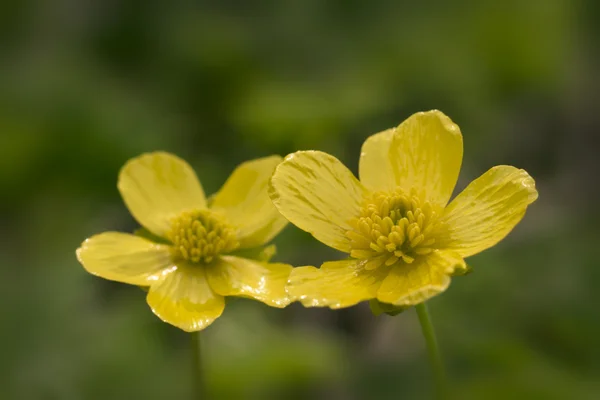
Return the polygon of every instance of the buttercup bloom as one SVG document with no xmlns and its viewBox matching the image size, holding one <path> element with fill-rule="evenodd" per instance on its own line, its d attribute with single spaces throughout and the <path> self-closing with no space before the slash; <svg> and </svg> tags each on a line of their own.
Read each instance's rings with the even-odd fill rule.
<svg viewBox="0 0 600 400">
<path fill-rule="evenodd" d="M 133 217 L 149 232 L 145 236 L 114 232 L 101 233 L 84 241 L 76 253 L 78 259 L 87 271 L 103 278 L 148 288 L 147 301 L 153 312 L 161 319 L 186 331 L 201 331 L 220 316 L 225 306 L 225 296 L 249 297 L 275 307 L 285 307 L 290 302 L 284 288 L 292 266 L 249 259 L 242 256 L 247 250 L 263 246 L 279 233 L 287 223 L 273 206 L 267 195 L 268 180 L 282 157 L 273 156 L 250 161 L 239 165 L 220 190 L 208 202 L 200 183 L 191 167 L 181 159 L 164 151 L 142 155 L 127 162 L 119 174 L 118 188 Z"/>
<path fill-rule="evenodd" d="M 278 210 L 291 222 L 328 246 L 349 254 L 349 259 L 324 263 L 321 268 L 301 267 L 293 269 L 286 289 L 292 300 L 299 300 L 306 306 L 347 307 L 371 299 L 381 311 L 392 311 L 420 303 L 442 292 L 450 285 L 450 276 L 464 273 L 467 269 L 464 258 L 480 252 L 494 245 L 504 238 L 524 216 L 526 209 L 538 196 L 534 181 L 526 171 L 510 166 L 497 166 L 484 173 L 448 204 L 459 174 L 463 152 L 462 135 L 457 125 L 439 111 L 416 113 L 397 127 L 371 136 L 363 143 L 359 166 L 360 181 L 335 157 L 319 151 L 300 151 L 289 155 L 276 169 L 270 183 L 269 194 Z"/>
</svg>

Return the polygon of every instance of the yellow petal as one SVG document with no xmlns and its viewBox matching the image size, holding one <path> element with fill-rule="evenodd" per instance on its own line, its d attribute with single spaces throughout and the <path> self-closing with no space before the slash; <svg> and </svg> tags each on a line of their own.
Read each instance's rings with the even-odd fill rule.
<svg viewBox="0 0 600 400">
<path fill-rule="evenodd" d="M 445 206 L 450 198 L 458 177 L 462 160 L 463 148 L 462 137 L 459 127 L 452 122 L 448 117 L 439 111 L 434 111 L 416 113 L 400 124 L 396 130 L 390 149 L 390 156 L 393 166 L 397 186 L 407 192 L 414 190 L 421 199 L 441 207 Z"/>
<path fill-rule="evenodd" d="M 291 222 L 301 229 L 310 233 L 318 240 L 329 246 L 345 252 L 350 252 L 350 241 L 344 234 L 351 228 L 349 221 L 358 216 L 361 202 L 364 194 L 364 188 L 347 168 L 336 158 L 328 154 L 317 151 L 301 151 L 289 155 L 276 169 L 271 181 L 269 194 L 278 210 Z"/>
<path fill-rule="evenodd" d="M 279 156 L 272 156 L 246 162 L 238 166 L 215 196 L 210 207 L 217 210 L 223 210 L 228 217 L 230 222 L 238 228 L 238 239 L 240 243 L 240 248 L 250 248 L 260 246 L 268 242 L 284 228 L 287 222 L 276 209 L 268 196 L 267 190 L 269 181 L 276 167 L 283 159 Z"/>
<path fill-rule="evenodd" d="M 224 298 L 213 291 L 208 284 L 203 267 L 182 264 L 173 267 L 157 282 L 151 286 L 147 297 L 147 301 L 153 312 L 162 320 L 187 332 L 203 330 L 222 314 L 225 304 Z"/>
<path fill-rule="evenodd" d="M 377 299 L 382 302 L 397 306 L 409 306 L 419 304 L 447 289 L 450 283 L 450 276 L 454 270 L 466 268 L 464 261 L 458 254 L 447 251 L 436 251 L 410 264 L 399 264 L 393 268 L 382 284 L 377 294 Z"/>
<path fill-rule="evenodd" d="M 393 190 L 396 186 L 396 180 L 391 157 L 390 156 L 390 148 L 394 134 L 395 129 L 390 129 L 371 136 L 364 142 L 362 146 L 359 164 L 359 175 L 361 183 L 367 188 L 374 191 L 378 191 L 382 190 L 389 191 Z"/>
<path fill-rule="evenodd" d="M 292 301 L 299 301 L 306 307 L 328 307 L 335 309 L 353 306 L 357 303 L 375 298 L 382 282 L 390 268 L 378 268 L 374 270 L 368 270 L 364 269 L 365 260 L 348 259 L 344 260 L 324 263 L 320 269 L 313 267 L 297 267 L 292 270 L 288 282 L 287 291 Z"/>
<path fill-rule="evenodd" d="M 120 171 L 118 187 L 123 199 L 131 213 L 140 224 L 158 236 L 164 237 L 165 232 L 170 228 L 171 219 L 183 211 L 206 207 L 206 199 L 201 185 L 192 169 L 185 161 L 174 155 L 162 152 L 144 154 L 128 161 Z"/>
<path fill-rule="evenodd" d="M 496 244 L 508 234 L 524 216 L 527 206 L 536 200 L 538 196 L 534 181 L 526 171 L 510 166 L 495 166 L 474 181 L 448 205 L 442 217 L 442 223 L 447 231 L 440 237 L 440 245 L 458 252 L 461 256 L 466 257 L 476 254 Z"/>
<path fill-rule="evenodd" d="M 222 256 L 212 265 L 208 266 L 206 270 L 209 284 L 216 293 L 223 296 L 236 296 L 252 298 L 274 307 L 282 308 L 288 305 L 290 301 L 285 291 L 285 286 L 292 267 L 286 264 L 276 263 L 266 263 L 233 256 Z"/>
<path fill-rule="evenodd" d="M 173 265 L 168 245 L 155 243 L 139 236 L 115 232 L 105 232 L 85 240 L 76 252 L 78 260 L 89 273 L 106 279 L 134 285 L 148 286 L 154 282 L 163 270 Z"/>
</svg>

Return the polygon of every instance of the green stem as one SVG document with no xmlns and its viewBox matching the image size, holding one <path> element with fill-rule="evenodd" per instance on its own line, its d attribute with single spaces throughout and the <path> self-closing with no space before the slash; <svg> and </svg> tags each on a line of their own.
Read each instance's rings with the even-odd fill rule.
<svg viewBox="0 0 600 400">
<path fill-rule="evenodd" d="M 207 399 L 205 391 L 203 371 L 201 341 L 201 331 L 190 333 L 191 339 L 192 374 L 191 378 L 192 380 L 193 389 L 192 400 L 203 400 Z"/>
<path fill-rule="evenodd" d="M 438 344 L 436 338 L 433 326 L 427 305 L 424 303 L 415 306 L 422 330 L 427 346 L 430 364 L 434 375 L 437 398 L 442 399 L 446 398 L 446 381 L 445 372 Z"/>
</svg>

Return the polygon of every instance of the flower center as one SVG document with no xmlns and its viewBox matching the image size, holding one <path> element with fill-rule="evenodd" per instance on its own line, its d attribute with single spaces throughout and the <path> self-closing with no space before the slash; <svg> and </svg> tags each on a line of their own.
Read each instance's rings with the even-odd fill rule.
<svg viewBox="0 0 600 400">
<path fill-rule="evenodd" d="M 167 233 L 167 237 L 173 244 L 173 248 L 175 255 L 185 260 L 197 263 L 210 263 L 218 254 L 232 251 L 239 247 L 235 229 L 228 224 L 222 216 L 208 210 L 196 210 L 185 212 L 173 219 L 171 230 Z"/>
<path fill-rule="evenodd" d="M 377 192 L 362 205 L 360 217 L 350 221 L 354 229 L 346 232 L 346 236 L 351 240 L 351 256 L 360 259 L 368 259 L 365 268 L 371 270 L 383 265 L 390 266 L 399 261 L 409 264 L 415 261 L 417 257 L 428 254 L 434 250 L 435 240 L 432 234 L 437 224 L 437 214 L 429 202 L 422 202 L 415 196 L 408 196 L 398 189 L 390 193 Z"/>
</svg>

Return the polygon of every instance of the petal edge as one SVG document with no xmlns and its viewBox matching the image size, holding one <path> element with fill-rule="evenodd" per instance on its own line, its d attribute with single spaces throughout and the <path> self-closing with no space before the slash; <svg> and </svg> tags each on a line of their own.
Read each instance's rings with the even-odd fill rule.
<svg viewBox="0 0 600 400">
<path fill-rule="evenodd" d="M 406 191 L 415 191 L 421 200 L 426 200 L 439 207 L 444 207 L 450 198 L 457 181 L 462 161 L 463 151 L 462 135 L 460 129 L 448 116 L 437 110 L 432 110 L 427 112 L 420 112 L 412 115 L 396 128 L 389 155 L 393 167 L 397 186 Z"/>
<path fill-rule="evenodd" d="M 326 153 L 318 151 L 300 151 L 288 155 L 282 163 L 278 165 L 270 181 L 269 196 L 280 213 L 296 226 L 303 230 L 312 234 L 316 239 L 329 246 L 344 252 L 350 252 L 350 241 L 344 234 L 351 229 L 349 221 L 358 216 L 361 201 L 364 196 L 364 188 L 352 173 L 336 158 Z"/>
<path fill-rule="evenodd" d="M 497 166 L 490 169 L 468 185 L 449 205 L 444 212 L 441 221 L 446 230 L 442 233 L 440 246 L 456 251 L 464 257 L 473 255 L 493 246 L 507 236 L 523 217 L 528 206 L 536 200 L 538 195 L 533 178 L 524 170 L 509 166 Z"/>
<path fill-rule="evenodd" d="M 364 260 L 348 259 L 324 263 L 320 269 L 311 266 L 305 267 L 297 267 L 292 270 L 286 289 L 292 301 L 299 301 L 306 307 L 327 307 L 334 309 L 349 307 L 376 297 L 378 289 L 388 272 L 390 268 L 380 268 L 368 271 L 364 269 Z"/>
<path fill-rule="evenodd" d="M 395 174 L 390 156 L 390 148 L 394 136 L 395 128 L 391 128 L 379 133 L 372 135 L 366 139 L 361 148 L 361 152 L 359 162 L 359 177 L 362 184 L 371 190 L 376 191 L 382 190 L 389 191 L 393 190 L 396 186 Z"/>
<path fill-rule="evenodd" d="M 225 306 L 224 298 L 214 293 L 208 283 L 203 269 L 185 265 L 179 265 L 172 268 L 156 283 L 150 287 L 147 297 L 147 302 L 153 313 L 163 321 L 188 332 L 203 330 L 222 314 Z"/>
<path fill-rule="evenodd" d="M 105 232 L 86 239 L 76 251 L 77 259 L 90 274 L 114 281 L 141 286 L 148 286 L 155 282 L 162 271 L 173 265 L 169 246 L 152 242 L 144 238 L 129 234 L 117 232 Z"/>
<path fill-rule="evenodd" d="M 213 291 L 223 296 L 235 296 L 251 298 L 262 302 L 270 306 L 280 308 L 286 307 L 290 302 L 285 289 L 286 282 L 292 269 L 290 265 L 279 263 L 268 263 L 232 256 L 222 256 L 215 264 L 207 267 L 207 279 Z"/>
<path fill-rule="evenodd" d="M 164 152 L 155 152 L 153 153 L 146 153 L 131 159 L 123 166 L 119 174 L 117 186 L 127 207 L 136 220 L 143 226 L 158 236 L 163 237 L 170 227 L 172 218 L 183 211 L 202 208 L 206 208 L 206 199 L 201 185 L 195 173 L 189 164 L 182 159 L 172 154 Z"/>
<path fill-rule="evenodd" d="M 239 233 L 240 248 L 244 249 L 261 246 L 267 243 L 277 235 L 286 225 L 287 221 L 276 209 L 270 199 L 267 192 L 269 181 L 276 167 L 281 162 L 282 157 L 275 155 L 244 162 L 235 169 L 221 188 L 215 195 L 211 203 L 211 208 L 221 210 L 226 214 L 230 221 L 238 227 Z"/>
<path fill-rule="evenodd" d="M 408 307 L 421 303 L 432 297 L 441 293 L 447 289 L 450 283 L 451 279 L 449 275 L 456 269 L 463 269 L 465 264 L 464 261 L 458 254 L 450 252 L 443 252 L 437 251 L 412 264 L 400 264 L 392 268 L 389 274 L 384 281 L 378 291 L 377 298 L 381 302 L 390 304 L 396 306 Z"/>
</svg>

